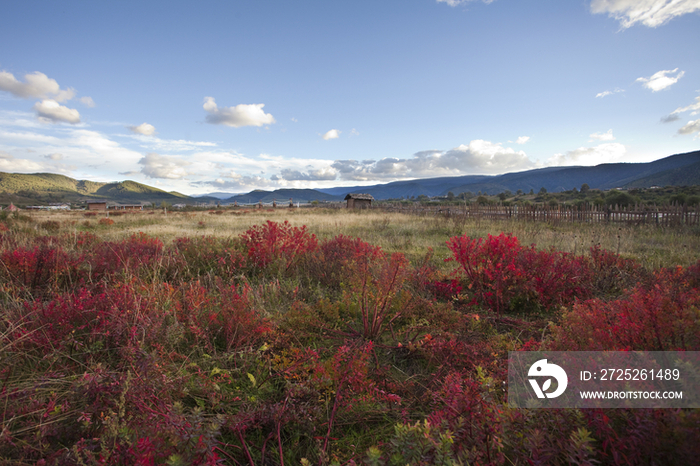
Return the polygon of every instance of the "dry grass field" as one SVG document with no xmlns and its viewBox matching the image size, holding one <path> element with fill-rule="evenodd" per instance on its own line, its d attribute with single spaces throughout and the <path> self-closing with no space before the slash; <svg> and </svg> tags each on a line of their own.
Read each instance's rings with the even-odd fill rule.
<svg viewBox="0 0 700 466">
<path fill-rule="evenodd" d="M 449 253 L 444 243 L 451 237 L 465 234 L 471 237 L 484 237 L 489 234 L 512 233 L 524 245 L 535 244 L 539 249 L 551 248 L 576 254 L 583 254 L 592 246 L 599 245 L 603 248 L 637 260 L 649 268 L 691 265 L 700 258 L 700 227 L 658 227 L 653 225 L 595 224 L 565 223 L 555 226 L 546 223 L 514 221 L 467 221 L 458 217 L 418 216 L 384 212 L 378 209 L 368 211 L 315 208 L 260 210 L 249 209 L 191 212 L 176 212 L 150 211 L 108 216 L 103 213 L 86 218 L 82 212 L 24 212 L 32 221 L 26 224 L 26 229 L 42 235 L 41 224 L 47 221 L 59 221 L 62 231 L 92 231 L 109 240 L 115 240 L 139 232 L 158 237 L 167 244 L 176 238 L 198 236 L 233 237 L 268 220 L 276 222 L 288 221 L 293 226 L 305 226 L 320 239 L 331 238 L 339 234 L 360 238 L 389 252 L 402 252 L 412 260 L 420 260 L 432 247 L 436 258 L 445 258 Z M 108 217 L 115 222 L 111 225 L 99 225 L 99 219 Z"/>
</svg>

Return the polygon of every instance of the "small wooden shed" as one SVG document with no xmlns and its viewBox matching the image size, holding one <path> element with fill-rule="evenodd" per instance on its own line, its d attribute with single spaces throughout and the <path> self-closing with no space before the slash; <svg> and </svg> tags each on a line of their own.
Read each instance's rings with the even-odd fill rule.
<svg viewBox="0 0 700 466">
<path fill-rule="evenodd" d="M 374 199 L 372 195 L 369 194 L 351 193 L 346 195 L 345 199 L 347 202 L 347 208 L 350 209 L 352 208 L 359 209 L 371 208 L 371 204 Z"/>
<path fill-rule="evenodd" d="M 103 211 L 107 210 L 107 205 L 106 201 L 88 201 L 87 204 L 87 210 L 92 211 Z"/>
</svg>

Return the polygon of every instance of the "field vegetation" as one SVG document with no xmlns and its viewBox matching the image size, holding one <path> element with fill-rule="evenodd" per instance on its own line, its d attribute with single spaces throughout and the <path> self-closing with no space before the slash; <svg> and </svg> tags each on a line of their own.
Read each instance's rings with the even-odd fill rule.
<svg viewBox="0 0 700 466">
<path fill-rule="evenodd" d="M 0 231 L 0 463 L 54 465 L 179 465 L 366 464 L 370 465 L 691 464 L 700 454 L 700 413 L 696 410 L 542 410 L 508 409 L 505 390 L 508 350 L 700 350 L 700 230 L 638 226 L 492 222 L 363 211 L 308 209 L 232 210 L 176 213 L 158 211 L 129 214 L 59 213 L 1 213 Z"/>
</svg>

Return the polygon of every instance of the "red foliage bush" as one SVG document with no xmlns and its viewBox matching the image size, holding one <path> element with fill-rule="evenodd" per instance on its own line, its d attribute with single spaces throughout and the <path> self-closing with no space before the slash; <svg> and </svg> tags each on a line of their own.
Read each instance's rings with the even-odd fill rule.
<svg viewBox="0 0 700 466">
<path fill-rule="evenodd" d="M 192 343 L 201 345 L 211 351 L 223 351 L 228 352 L 232 350 L 251 347 L 262 344 L 264 338 L 272 329 L 270 322 L 262 316 L 254 307 L 249 297 L 250 291 L 249 287 L 244 287 L 240 293 L 234 288 L 225 285 L 219 280 L 215 292 L 210 292 L 196 282 L 183 285 L 179 290 L 179 301 L 176 307 L 176 314 L 179 321 L 186 326 L 188 334 L 192 336 Z"/>
<path fill-rule="evenodd" d="M 649 281 L 649 275 L 639 263 L 631 259 L 626 259 L 610 251 L 602 249 L 599 245 L 590 248 L 590 255 L 593 269 L 592 278 L 590 285 L 591 291 L 593 296 L 602 297 L 617 297 L 626 290 L 635 286 L 639 282 Z"/>
<path fill-rule="evenodd" d="M 488 238 L 473 239 L 466 236 L 451 238 L 447 243 L 454 256 L 446 260 L 457 262 L 465 279 L 464 285 L 472 299 L 470 304 L 484 306 L 498 313 L 513 310 L 526 310 L 534 308 L 550 310 L 560 305 L 570 303 L 576 298 L 585 298 L 591 293 L 587 286 L 590 282 L 592 269 L 584 258 L 553 250 L 547 251 L 537 251 L 534 245 L 528 248 L 522 247 L 516 237 L 502 233 L 498 236 L 488 235 Z"/>
<path fill-rule="evenodd" d="M 71 283 L 78 280 L 79 274 L 78 269 L 79 259 L 67 253 L 59 246 L 49 241 L 42 245 L 37 239 L 38 244 L 32 248 L 19 247 L 13 250 L 6 250 L 0 253 L 0 277 L 14 285 L 32 292 L 37 290 L 50 291 L 67 286 Z"/>
<path fill-rule="evenodd" d="M 552 310 L 563 305 L 568 305 L 580 299 L 618 294 L 644 277 L 645 273 L 639 264 L 597 247 L 591 248 L 591 257 L 578 256 L 554 250 L 538 251 L 535 246 L 523 247 L 514 236 L 503 234 L 476 239 L 465 236 L 451 238 L 447 243 L 454 256 L 446 260 L 458 262 L 464 292 L 471 299 L 470 304 L 484 306 L 498 313 L 509 311 Z M 436 289 L 446 288 L 444 284 Z"/>
<path fill-rule="evenodd" d="M 91 254 L 85 258 L 90 266 L 93 277 L 98 279 L 120 273 L 137 274 L 144 269 L 154 267 L 158 259 L 162 258 L 163 243 L 158 239 L 139 232 L 127 239 L 119 242 L 104 242 L 96 245 Z"/>
<path fill-rule="evenodd" d="M 380 248 L 365 242 L 358 238 L 352 238 L 341 234 L 327 240 L 322 241 L 310 262 L 310 273 L 312 277 L 326 287 L 337 290 L 343 284 L 347 284 L 348 280 L 356 273 L 355 268 L 359 265 L 364 267 L 385 256 Z"/>
<path fill-rule="evenodd" d="M 309 234 L 305 226 L 299 227 L 292 227 L 286 220 L 282 223 L 268 221 L 263 225 L 255 225 L 240 236 L 248 255 L 248 266 L 255 270 L 265 269 L 272 263 L 279 260 L 282 271 L 288 270 L 295 264 L 307 253 L 314 251 L 317 247 L 317 241 L 315 235 Z"/>
<path fill-rule="evenodd" d="M 171 264 L 169 266 L 168 276 L 181 280 L 192 279 L 209 274 L 213 274 L 222 278 L 231 278 L 245 268 L 246 256 L 242 249 L 241 243 L 238 239 L 230 238 L 218 238 L 210 236 L 193 237 L 177 238 L 173 243 L 172 249 L 174 253 Z"/>
<path fill-rule="evenodd" d="M 498 456 L 498 444 L 497 437 L 499 433 L 498 412 L 493 404 L 487 401 L 480 384 L 474 380 L 466 379 L 457 373 L 451 373 L 444 378 L 440 387 L 432 393 L 432 411 L 427 418 L 431 425 L 439 426 L 452 432 L 454 441 L 452 449 L 455 455 L 462 459 L 467 459 L 468 464 L 493 464 Z"/>
<path fill-rule="evenodd" d="M 144 318 L 153 304 L 153 300 L 141 295 L 133 286 L 125 284 L 100 290 L 95 289 L 81 288 L 75 292 L 59 295 L 49 301 L 26 304 L 22 324 L 15 329 L 13 335 L 23 350 L 46 352 L 57 351 L 73 355 L 74 362 L 84 358 L 105 362 L 138 344 L 139 338 L 144 340 L 149 321 Z"/>
<path fill-rule="evenodd" d="M 630 292 L 628 296 L 613 301 L 591 300 L 574 305 L 570 311 L 564 313 L 561 323 L 553 329 L 552 341 L 548 345 L 550 349 L 575 351 L 631 350 L 664 351 L 700 350 L 700 322 L 697 317 L 700 306 L 700 289 L 694 286 L 695 268 L 690 270 L 679 267 L 675 269 L 661 269 L 654 273 L 651 284 L 640 285 Z"/>
</svg>

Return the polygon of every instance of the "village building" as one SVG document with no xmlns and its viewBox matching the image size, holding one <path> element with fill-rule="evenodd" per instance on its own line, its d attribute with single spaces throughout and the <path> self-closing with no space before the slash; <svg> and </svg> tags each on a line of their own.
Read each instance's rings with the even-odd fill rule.
<svg viewBox="0 0 700 466">
<path fill-rule="evenodd" d="M 372 195 L 368 194 L 350 193 L 344 198 L 347 202 L 347 208 L 349 209 L 353 208 L 356 209 L 360 209 L 371 208 L 371 204 L 374 199 Z"/>
<path fill-rule="evenodd" d="M 26 206 L 27 211 L 28 210 L 70 210 L 70 205 L 66 204 L 53 204 L 46 206 L 47 205 L 33 206 Z"/>
<path fill-rule="evenodd" d="M 119 204 L 121 205 L 117 205 L 109 206 L 109 209 L 114 210 L 136 211 L 140 211 L 143 210 L 143 206 L 140 204 Z"/>
<path fill-rule="evenodd" d="M 92 211 L 103 211 L 107 210 L 107 202 L 105 201 L 88 201 L 87 204 L 87 210 Z"/>
</svg>

